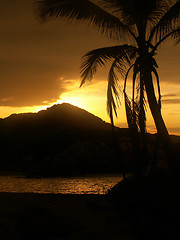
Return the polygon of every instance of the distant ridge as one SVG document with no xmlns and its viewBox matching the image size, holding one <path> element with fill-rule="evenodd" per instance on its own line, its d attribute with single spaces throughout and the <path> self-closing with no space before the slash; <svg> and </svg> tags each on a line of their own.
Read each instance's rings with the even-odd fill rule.
<svg viewBox="0 0 180 240">
<path fill-rule="evenodd" d="M 37 113 L 31 113 L 13 114 L 6 118 L 0 120 L 0 142 L 1 148 L 0 169 L 15 171 L 22 171 L 29 176 L 32 174 L 44 176 L 65 176 L 83 173 L 93 173 L 99 171 L 109 172 L 114 166 L 112 159 L 112 155 L 108 145 L 111 144 L 111 125 L 105 122 L 101 119 L 86 111 L 77 107 L 67 103 L 63 103 L 52 106 L 46 110 L 42 110 Z M 111 159 L 111 163 L 108 163 L 108 159 Z"/>
<path fill-rule="evenodd" d="M 45 110 L 42 110 L 37 113 L 27 113 L 13 114 L 6 118 L 2 119 L 0 123 L 5 127 L 7 126 L 11 128 L 14 127 L 18 127 L 18 128 L 23 125 L 23 127 L 32 127 L 30 128 L 37 126 L 46 127 L 46 129 L 50 127 L 57 127 L 58 130 L 62 129 L 94 129 L 109 130 L 111 126 L 110 125 L 110 124 L 105 122 L 100 118 L 92 114 L 85 110 L 75 106 L 68 103 L 63 103 L 61 104 L 57 104 L 50 107 Z"/>
</svg>

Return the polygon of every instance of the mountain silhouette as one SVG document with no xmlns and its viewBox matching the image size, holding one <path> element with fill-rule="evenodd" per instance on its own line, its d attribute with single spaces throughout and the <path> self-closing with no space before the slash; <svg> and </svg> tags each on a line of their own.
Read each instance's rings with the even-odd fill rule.
<svg viewBox="0 0 180 240">
<path fill-rule="evenodd" d="M 1 119 L 0 124 L 1 130 L 6 132 L 18 130 L 27 128 L 32 130 L 40 131 L 40 129 L 44 129 L 44 131 L 51 131 L 54 129 L 56 132 L 62 130 L 71 130 L 76 129 L 80 130 L 84 129 L 88 130 L 89 129 L 110 130 L 111 128 L 110 124 L 106 123 L 100 118 L 90 113 L 85 110 L 72 105 L 67 103 L 60 104 L 54 105 L 46 110 L 42 110 L 37 113 L 29 113 L 13 114 L 8 117 L 4 119 Z"/>
<path fill-rule="evenodd" d="M 27 172 L 32 171 L 46 175 L 61 174 L 59 175 L 74 174 L 74 171 L 83 173 L 89 171 L 94 172 L 99 170 L 97 169 L 110 168 L 107 163 L 105 167 L 104 161 L 107 162 L 108 154 L 110 154 L 108 144 L 111 143 L 111 125 L 105 122 L 100 118 L 82 109 L 67 103 L 54 105 L 46 110 L 39 111 L 38 113 L 31 113 L 13 114 L 6 118 L 0 120 L 0 132 L 1 136 L 0 140 L 1 148 L 1 154 L 0 167 L 6 170 L 10 169 L 15 170 L 19 169 Z M 51 170 L 51 174 L 47 172 Z"/>
<path fill-rule="evenodd" d="M 116 142 L 121 150 L 121 154 L 116 155 L 115 145 L 112 138 L 111 124 L 105 122 L 100 118 L 84 110 L 67 103 L 54 105 L 46 110 L 39 111 L 38 113 L 31 113 L 13 114 L 4 119 L 0 119 L 0 169 L 7 171 L 22 171 L 28 175 L 53 176 L 68 176 L 91 173 L 108 173 L 121 172 L 122 160 L 124 166 L 127 171 L 131 171 L 134 167 L 134 162 L 133 157 L 132 146 L 129 129 L 124 129 L 116 128 Z M 155 147 L 156 136 L 148 133 L 148 144 L 150 149 Z M 173 137 L 178 156 L 179 152 L 180 141 L 179 137 Z"/>
</svg>

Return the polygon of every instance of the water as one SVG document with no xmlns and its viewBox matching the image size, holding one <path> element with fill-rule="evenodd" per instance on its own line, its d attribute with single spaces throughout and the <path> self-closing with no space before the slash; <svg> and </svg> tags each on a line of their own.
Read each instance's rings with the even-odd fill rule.
<svg viewBox="0 0 180 240">
<path fill-rule="evenodd" d="M 118 175 L 98 175 L 96 176 L 77 177 L 69 178 L 60 178 L 62 177 L 56 178 L 26 178 L 22 176 L 0 176 L 0 192 L 29 193 L 51 193 L 56 194 L 60 193 L 65 194 L 104 194 L 112 187 L 121 180 L 122 180 L 122 176 Z"/>
</svg>

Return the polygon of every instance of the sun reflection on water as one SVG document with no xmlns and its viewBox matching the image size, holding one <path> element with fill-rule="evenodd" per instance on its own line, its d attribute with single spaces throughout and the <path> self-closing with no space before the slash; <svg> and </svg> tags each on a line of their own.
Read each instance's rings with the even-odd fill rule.
<svg viewBox="0 0 180 240">
<path fill-rule="evenodd" d="M 56 194 L 60 193 L 65 194 L 104 194 L 112 187 L 123 178 L 119 175 L 102 175 L 100 176 L 77 177 L 71 178 L 26 178 L 22 176 L 0 176 L 0 192 L 12 192 L 25 193 L 29 192 L 34 193 L 49 193 Z"/>
</svg>

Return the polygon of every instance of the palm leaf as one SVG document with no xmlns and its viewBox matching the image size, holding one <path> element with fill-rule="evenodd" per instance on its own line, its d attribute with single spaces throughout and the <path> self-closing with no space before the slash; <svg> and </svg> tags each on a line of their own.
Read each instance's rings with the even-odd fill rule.
<svg viewBox="0 0 180 240">
<path fill-rule="evenodd" d="M 140 79 L 139 86 L 139 99 L 137 101 L 137 124 L 141 133 L 145 133 L 146 131 L 146 111 L 145 113 L 146 105 L 146 101 L 144 96 L 145 88 L 144 83 L 142 79 Z"/>
<path fill-rule="evenodd" d="M 126 45 L 122 45 L 120 46 L 115 46 L 103 48 L 101 48 L 91 51 L 84 56 L 84 60 L 81 66 L 81 75 L 82 81 L 80 86 L 81 86 L 88 80 L 90 81 L 94 76 L 94 75 L 96 72 L 98 67 L 100 67 L 104 66 L 107 61 L 113 59 L 119 59 L 119 61 L 124 61 L 124 62 L 129 64 L 130 63 L 132 54 L 136 51 L 136 48 L 132 46 Z"/>
<path fill-rule="evenodd" d="M 142 79 L 137 78 L 138 74 L 139 72 L 140 74 L 140 60 L 138 57 L 135 62 L 128 70 L 126 74 L 125 81 L 126 81 L 128 73 L 129 72 L 133 66 L 133 83 L 132 98 L 131 102 L 130 100 L 127 96 L 127 93 L 125 96 L 125 101 L 127 118 L 128 124 L 130 128 L 136 129 L 136 131 L 140 130 L 140 132 L 145 132 L 146 130 L 146 125 L 145 108 L 145 104 L 144 91 L 145 91 L 144 87 L 144 83 L 142 80 Z M 135 96 L 135 82 L 137 85 L 137 93 L 135 98 Z M 124 90 L 125 92 L 125 88 L 124 86 Z M 140 79 L 139 80 L 139 81 L 136 80 Z"/>
<path fill-rule="evenodd" d="M 134 116 L 133 116 L 134 114 L 131 106 L 131 102 L 125 91 L 124 92 L 124 96 L 125 106 L 127 121 L 129 128 L 134 130 L 139 131 L 137 130 L 138 128 L 136 122 L 134 120 Z"/>
<path fill-rule="evenodd" d="M 37 8 L 38 15 L 44 22 L 50 19 L 65 18 L 72 21 L 82 21 L 88 23 L 88 24 L 97 26 L 101 32 L 106 34 L 111 37 L 119 39 L 125 38 L 130 33 L 127 27 L 119 18 L 106 11 L 96 4 L 88 0 L 38 0 L 40 1 L 35 1 L 35 5 Z"/>
<path fill-rule="evenodd" d="M 133 83 L 132 98 L 133 112 L 135 115 L 135 105 L 134 107 L 135 101 L 135 84 L 137 76 L 137 75 L 139 72 L 140 71 L 139 66 L 139 58 L 137 58 L 134 65 L 133 70 Z"/>
<path fill-rule="evenodd" d="M 175 43 L 178 44 L 180 43 L 180 27 L 175 30 L 177 31 L 173 31 L 175 32 L 171 35 L 173 37 L 171 38 L 175 38 L 173 39 L 177 42 Z"/>
<path fill-rule="evenodd" d="M 138 116 L 138 125 L 141 133 L 145 133 L 146 131 L 146 114 L 145 109 L 143 103 L 142 106 L 140 108 Z"/>
<path fill-rule="evenodd" d="M 135 83 L 137 75 L 139 72 L 139 58 L 137 58 L 134 64 L 131 65 L 127 71 L 125 76 L 124 87 L 124 92 L 125 106 L 127 119 L 128 125 L 130 128 L 134 128 L 134 126 L 137 130 L 136 119 L 137 119 L 136 115 L 137 109 L 137 105 L 135 99 L 135 95 L 134 91 L 135 87 Z M 127 78 L 129 74 L 129 73 L 132 68 L 133 68 L 133 87 L 132 100 L 131 102 L 126 93 L 126 88 Z"/>
<path fill-rule="evenodd" d="M 110 9 L 119 16 L 122 20 L 124 22 L 129 26 L 140 24 L 143 24 L 148 21 L 152 21 L 160 15 L 162 15 L 162 1 L 163 3 L 166 1 L 148 0 L 144 1 L 140 0 L 101 0 L 101 4 L 107 8 L 108 9 Z M 161 7 L 159 3 L 159 2 L 161 2 Z"/>
<path fill-rule="evenodd" d="M 131 106 L 131 102 L 128 97 L 126 93 L 125 94 L 125 90 L 124 93 L 125 107 L 126 113 L 127 121 L 129 128 L 131 128 L 133 124 L 132 123 L 133 114 L 132 111 Z"/>
<path fill-rule="evenodd" d="M 154 8 L 152 10 L 151 14 L 149 15 L 147 20 L 148 24 L 147 30 L 151 33 L 152 30 L 157 24 L 164 15 L 170 8 L 172 4 L 170 4 L 170 1 L 164 0 L 154 0 Z"/>
<path fill-rule="evenodd" d="M 151 55 L 154 55 L 155 52 L 159 46 L 160 45 L 168 38 L 170 37 L 175 39 L 177 45 L 180 41 L 180 28 L 178 28 L 171 31 L 171 32 L 166 35 L 161 39 L 156 44 L 153 48 L 151 52 Z"/>
<path fill-rule="evenodd" d="M 126 89 L 127 79 L 129 74 L 131 70 L 134 66 L 134 64 L 132 64 L 127 71 L 124 79 L 124 88 L 123 90 L 125 93 Z"/>
<path fill-rule="evenodd" d="M 163 38 L 168 34 L 174 30 L 176 29 L 179 24 L 180 10 L 180 1 L 177 1 L 175 4 L 170 7 L 169 8 L 157 23 L 155 27 L 151 30 L 151 33 L 149 39 L 149 43 L 154 37 L 156 38 L 156 42 L 160 41 Z"/>
<path fill-rule="evenodd" d="M 159 76 L 157 71 L 154 66 L 153 68 L 152 66 L 152 72 L 155 74 L 157 82 L 158 92 L 158 101 L 159 107 L 161 110 L 161 93 L 160 89 Z"/>
<path fill-rule="evenodd" d="M 120 62 L 118 58 L 116 59 L 115 59 L 110 69 L 108 77 L 108 81 L 107 96 L 107 110 L 108 114 L 110 117 L 112 125 L 114 125 L 113 120 L 113 111 L 115 114 L 117 118 L 117 107 L 119 107 L 120 101 L 119 93 L 120 89 L 119 83 L 118 82 L 118 78 L 115 72 L 115 68 L 118 72 L 120 72 L 122 76 L 125 74 L 125 65 L 121 62 Z"/>
</svg>

